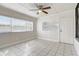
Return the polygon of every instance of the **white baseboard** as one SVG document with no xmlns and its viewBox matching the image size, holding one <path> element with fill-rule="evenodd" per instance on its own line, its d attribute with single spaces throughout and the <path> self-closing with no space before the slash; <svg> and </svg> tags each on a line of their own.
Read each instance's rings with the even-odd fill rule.
<svg viewBox="0 0 79 59">
<path fill-rule="evenodd" d="M 38 39 L 46 40 L 54 42 L 60 42 L 59 40 L 55 40 L 46 38 L 38 37 Z M 62 43 L 66 44 L 70 44 L 72 43 L 61 42 Z"/>
<path fill-rule="evenodd" d="M 56 40 L 45 38 L 38 37 L 38 39 L 46 40 L 54 42 L 59 42 L 59 40 Z"/>
<path fill-rule="evenodd" d="M 31 38 L 19 40 L 14 42 L 8 43 L 1 45 L 0 44 L 0 48 L 4 48 L 15 45 L 20 43 L 27 42 L 31 40 L 36 39 L 35 37 L 31 37 Z"/>
</svg>

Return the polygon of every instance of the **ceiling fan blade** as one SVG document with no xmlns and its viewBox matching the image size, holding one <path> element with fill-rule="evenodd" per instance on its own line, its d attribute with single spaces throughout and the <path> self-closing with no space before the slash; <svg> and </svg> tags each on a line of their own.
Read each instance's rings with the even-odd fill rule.
<svg viewBox="0 0 79 59">
<path fill-rule="evenodd" d="M 50 9 L 52 7 L 49 6 L 47 7 L 41 9 Z"/>
<path fill-rule="evenodd" d="M 49 13 L 45 11 L 41 11 L 44 12 L 46 14 L 47 14 Z"/>
</svg>

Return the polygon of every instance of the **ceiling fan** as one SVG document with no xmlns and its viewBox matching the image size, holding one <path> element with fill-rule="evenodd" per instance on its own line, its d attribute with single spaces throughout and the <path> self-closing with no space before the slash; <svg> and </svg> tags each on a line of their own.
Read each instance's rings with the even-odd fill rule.
<svg viewBox="0 0 79 59">
<path fill-rule="evenodd" d="M 44 14 L 48 14 L 49 13 L 45 10 L 50 9 L 52 8 L 50 6 L 44 7 L 44 5 L 36 5 L 37 9 L 31 9 L 31 11 L 37 11 L 37 15 L 38 14 L 41 12 L 46 13 Z"/>
</svg>

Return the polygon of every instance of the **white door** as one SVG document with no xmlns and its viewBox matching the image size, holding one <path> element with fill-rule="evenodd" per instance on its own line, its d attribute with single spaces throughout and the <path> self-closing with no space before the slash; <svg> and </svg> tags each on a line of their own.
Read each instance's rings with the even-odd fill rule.
<svg viewBox="0 0 79 59">
<path fill-rule="evenodd" d="M 64 18 L 60 20 L 60 39 L 59 37 L 60 41 L 60 42 L 69 43 L 69 44 L 73 44 L 73 19 L 71 19 L 65 18 L 64 20 Z"/>
</svg>

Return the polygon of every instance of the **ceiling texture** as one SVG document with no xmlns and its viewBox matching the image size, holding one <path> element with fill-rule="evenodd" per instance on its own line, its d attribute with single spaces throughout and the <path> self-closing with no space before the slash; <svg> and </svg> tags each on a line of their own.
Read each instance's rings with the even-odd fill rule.
<svg viewBox="0 0 79 59">
<path fill-rule="evenodd" d="M 1 3 L 0 5 L 1 5 L 8 8 L 16 11 L 30 16 L 35 17 L 36 17 L 36 18 L 41 16 L 45 16 L 46 14 L 45 14 L 41 12 L 38 16 L 36 12 L 38 11 L 31 11 L 31 9 L 36 9 L 36 7 L 37 9 L 36 4 L 41 5 L 47 6 L 51 6 L 51 9 L 45 10 L 49 12 L 48 13 L 47 15 L 51 15 L 54 14 L 62 12 L 73 9 L 75 9 L 76 5 L 76 3 Z"/>
</svg>

